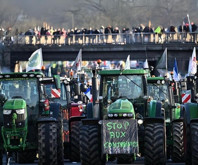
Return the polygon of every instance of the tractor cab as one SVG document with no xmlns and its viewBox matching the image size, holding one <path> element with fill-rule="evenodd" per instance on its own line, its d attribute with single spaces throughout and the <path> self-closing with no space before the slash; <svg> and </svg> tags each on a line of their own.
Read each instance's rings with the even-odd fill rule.
<svg viewBox="0 0 198 165">
<path fill-rule="evenodd" d="M 144 72 L 147 72 L 144 70 L 131 70 L 127 72 L 125 71 L 117 71 L 103 70 L 105 71 L 100 71 L 99 74 L 101 77 L 100 90 L 100 94 L 98 95 L 102 96 L 104 105 L 106 104 L 108 105 L 119 99 L 127 99 L 132 102 L 137 102 L 138 99 L 143 98 L 146 94 L 146 77 Z"/>
<path fill-rule="evenodd" d="M 170 121 L 172 110 L 171 112 L 172 108 L 170 108 L 175 106 L 175 102 L 174 98 L 173 91 L 171 84 L 169 80 L 164 78 L 165 77 L 148 77 L 147 80 L 147 89 L 148 95 L 152 97 L 155 100 L 161 101 L 164 109 L 165 109 L 165 115 L 164 113 L 166 120 Z"/>
<path fill-rule="evenodd" d="M 107 75 L 105 76 L 101 75 L 102 87 L 101 93 L 102 93 L 104 108 L 108 110 L 103 112 L 106 113 L 109 118 L 122 117 L 136 117 L 132 113 L 134 110 L 133 106 L 137 105 L 139 100 L 144 96 L 146 92 L 144 88 L 144 82 L 145 82 L 144 78 L 145 78 L 143 74 L 141 75 L 128 75 L 123 74 L 121 75 Z M 133 105 L 132 107 L 132 103 L 136 103 Z M 116 107 L 117 104 L 117 109 Z"/>
</svg>

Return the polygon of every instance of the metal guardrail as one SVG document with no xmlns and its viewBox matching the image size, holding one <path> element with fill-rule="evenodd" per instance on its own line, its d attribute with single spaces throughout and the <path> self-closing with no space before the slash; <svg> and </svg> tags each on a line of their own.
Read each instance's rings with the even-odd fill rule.
<svg viewBox="0 0 198 165">
<path fill-rule="evenodd" d="M 0 43 L 1 42 L 5 44 L 30 44 L 37 45 L 35 44 L 52 45 L 56 44 L 59 45 L 67 45 L 80 44 L 84 45 L 97 44 L 134 44 L 138 43 L 143 44 L 153 43 L 158 44 L 169 43 L 173 42 L 184 43 L 192 42 L 194 43 L 198 43 L 198 33 L 165 33 L 161 34 L 147 33 L 121 33 L 117 34 L 74 34 L 66 36 L 66 37 L 62 35 L 58 36 L 57 34 L 56 36 L 50 35 L 43 36 L 29 35 L 20 35 L 12 37 L 12 39 L 8 39 L 5 37 L 4 39 L 0 39 Z"/>
</svg>

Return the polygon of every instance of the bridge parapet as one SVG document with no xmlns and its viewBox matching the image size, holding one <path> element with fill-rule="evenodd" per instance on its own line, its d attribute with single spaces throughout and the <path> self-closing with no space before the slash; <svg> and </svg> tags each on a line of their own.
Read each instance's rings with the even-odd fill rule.
<svg viewBox="0 0 198 165">
<path fill-rule="evenodd" d="M 22 35 L 14 36 L 12 40 L 4 40 L 3 43 L 6 44 L 31 44 L 35 45 L 39 44 L 46 45 L 74 45 L 78 44 L 83 45 L 91 45 L 118 44 L 122 45 L 129 44 L 148 44 L 152 43 L 156 44 L 173 43 L 171 42 L 184 43 L 198 43 L 198 36 L 196 32 L 190 33 L 186 33 L 182 32 L 180 33 L 164 33 L 160 34 L 150 33 L 134 33 L 104 34 L 76 34 L 65 36 L 62 35 L 58 36 L 48 35 L 44 36 L 30 35 Z"/>
</svg>

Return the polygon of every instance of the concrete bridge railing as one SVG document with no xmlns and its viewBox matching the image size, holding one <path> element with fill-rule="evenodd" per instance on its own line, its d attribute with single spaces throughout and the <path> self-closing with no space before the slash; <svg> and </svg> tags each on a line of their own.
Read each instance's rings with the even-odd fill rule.
<svg viewBox="0 0 198 165">
<path fill-rule="evenodd" d="M 103 44 L 101 45 L 108 44 L 137 44 L 135 43 L 143 44 L 147 44 L 151 43 L 160 44 L 175 42 L 181 43 L 185 43 L 189 42 L 194 43 L 198 43 L 198 33 L 164 33 L 160 34 L 148 33 L 121 33 L 117 34 L 113 33 L 114 34 L 74 34 L 65 36 L 61 35 L 55 35 L 57 36 L 51 35 L 42 36 L 34 35 L 21 35 L 15 36 L 10 39 L 5 37 L 2 41 L 0 40 L 3 44 L 29 44 L 38 45 L 36 44 L 51 45 L 55 44 L 58 45 L 72 45 L 76 44 L 85 45 L 93 45 L 97 44 L 98 45 Z"/>
</svg>

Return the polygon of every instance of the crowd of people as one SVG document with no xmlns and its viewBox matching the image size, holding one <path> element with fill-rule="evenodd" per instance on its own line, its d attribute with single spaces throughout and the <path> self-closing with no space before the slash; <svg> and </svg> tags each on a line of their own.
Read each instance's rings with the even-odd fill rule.
<svg viewBox="0 0 198 165">
<path fill-rule="evenodd" d="M 169 36 L 170 38 L 176 33 L 181 33 L 184 35 L 181 37 L 186 37 L 185 34 L 191 34 L 194 43 L 197 36 L 195 36 L 198 31 L 196 24 L 192 22 L 190 25 L 187 23 L 177 26 L 162 27 L 162 26 L 153 27 L 149 26 L 145 26 L 142 24 L 136 27 L 130 27 L 132 28 L 125 27 L 121 27 L 123 28 L 109 26 L 105 27 L 100 25 L 100 28 L 77 28 L 77 27 L 70 29 L 59 28 L 55 28 L 46 24 L 41 27 L 38 26 L 34 28 L 30 28 L 24 32 L 19 32 L 17 29 L 13 30 L 10 28 L 5 29 L 1 27 L 0 30 L 0 42 L 7 42 L 5 41 L 14 42 L 18 41 L 18 39 L 22 37 L 29 37 L 29 44 L 33 44 L 33 38 L 35 39 L 34 44 L 38 44 L 42 43 L 41 39 L 44 38 L 46 44 L 49 37 L 51 40 L 51 44 L 61 43 L 60 42 L 61 37 L 64 41 L 64 44 L 68 44 L 91 43 L 112 43 L 121 42 L 126 43 L 137 42 L 143 39 L 146 42 L 150 42 L 150 35 L 158 35 L 159 41 L 162 40 L 162 34 L 166 34 L 167 39 Z M 141 34 L 143 34 L 145 38 L 141 38 Z M 111 36 L 111 40 L 109 42 L 109 36 Z M 121 37 L 117 38 L 119 34 Z"/>
</svg>

